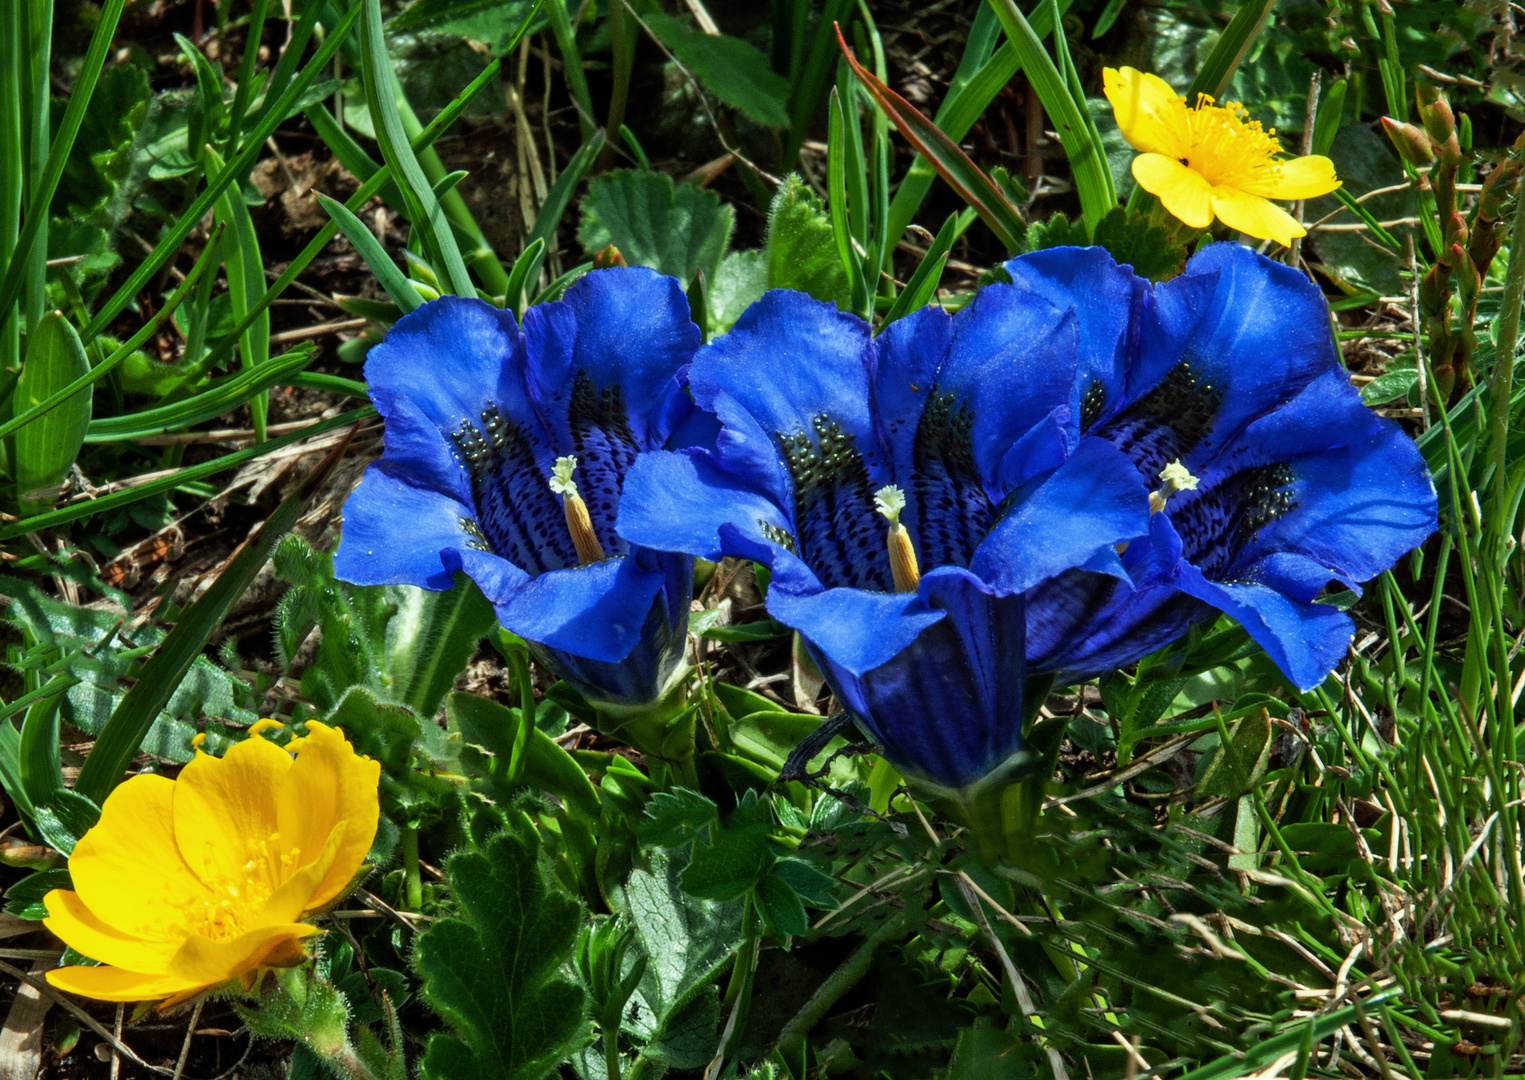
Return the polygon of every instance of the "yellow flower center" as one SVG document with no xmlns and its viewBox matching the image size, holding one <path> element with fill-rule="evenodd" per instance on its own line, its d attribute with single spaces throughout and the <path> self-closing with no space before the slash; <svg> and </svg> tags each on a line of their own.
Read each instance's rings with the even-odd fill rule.
<svg viewBox="0 0 1525 1080">
<path fill-rule="evenodd" d="M 1209 184 L 1245 190 L 1266 183 L 1274 183 L 1281 173 L 1281 165 L 1275 156 L 1282 151 L 1273 129 L 1266 132 L 1258 121 L 1250 120 L 1244 107 L 1235 101 L 1219 106 L 1206 94 L 1200 96 L 1196 108 L 1186 108 L 1188 148 L 1182 163 L 1202 176 Z"/>
</svg>

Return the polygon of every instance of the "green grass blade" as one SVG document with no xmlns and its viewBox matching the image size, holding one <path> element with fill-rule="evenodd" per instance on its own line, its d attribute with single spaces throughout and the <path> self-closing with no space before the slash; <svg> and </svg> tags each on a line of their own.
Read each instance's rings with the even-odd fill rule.
<svg viewBox="0 0 1525 1080">
<path fill-rule="evenodd" d="M 990 0 L 1048 117 L 1055 127 L 1070 163 L 1084 219 L 1092 231 L 1116 202 L 1104 149 L 1098 139 L 1094 139 L 1083 98 L 1078 102 L 1038 36 L 1013 0 Z M 1056 30 L 1056 37 L 1062 35 L 1061 28 Z M 1052 13 L 1052 0 L 1046 5 Z"/>
<path fill-rule="evenodd" d="M 185 299 L 208 268 L 215 265 L 220 231 L 214 230 L 200 258 L 159 311 L 131 338 L 87 373 L 0 425 L 0 439 L 10 435 L 39 416 L 55 408 L 105 375 L 154 336 L 164 321 L 169 318 Z"/>
<path fill-rule="evenodd" d="M 57 131 L 53 139 L 39 189 L 33 191 L 14 251 L 6 252 L 8 260 L 4 277 L 0 282 L 0 326 L 14 313 L 14 302 L 24 280 L 30 250 L 40 235 L 53 196 L 63 173 L 112 43 L 126 0 L 104 0 L 98 21 Z M 17 0 L 8 0 L 7 7 L 14 7 Z"/>
<path fill-rule="evenodd" d="M 861 66 L 839 36 L 843 52 L 858 78 L 906 139 L 933 164 L 943 178 L 982 218 L 1009 252 L 1016 253 L 1025 249 L 1026 225 L 1004 194 L 947 135 L 906 101 Z"/>
<path fill-rule="evenodd" d="M 536 240 L 548 240 L 554 235 L 578 185 L 598 155 L 605 141 L 605 133 L 599 129 L 574 155 L 562 173 L 548 191 L 526 242 L 531 244 Z"/>
<path fill-rule="evenodd" d="M 575 31 L 571 24 L 566 0 L 546 0 L 545 6 L 552 32 L 562 57 L 567 86 L 577 110 L 582 139 L 586 144 L 596 130 L 595 115 L 591 95 L 583 69 L 581 56 L 575 41 Z"/>
<path fill-rule="evenodd" d="M 276 105 L 252 132 L 243 149 L 167 231 L 153 251 L 106 302 L 80 335 L 87 341 L 103 331 L 132 300 L 154 274 L 179 251 L 185 239 L 203 218 L 224 190 L 237 178 L 245 174 L 282 118 L 338 50 L 343 39 L 361 12 L 356 7 L 345 16 L 302 72 L 285 91 Z M 5 288 L 0 284 L 0 299 L 6 296 Z"/>
<path fill-rule="evenodd" d="M 379 0 L 361 0 L 361 59 L 367 98 L 378 143 L 384 158 L 396 174 L 412 223 L 439 258 L 447 287 L 458 296 L 475 297 L 476 291 L 457 244 L 454 232 L 406 136 L 393 91 L 391 61 L 386 49 Z"/>
<path fill-rule="evenodd" d="M 66 475 L 81 446 L 90 417 L 93 397 L 88 389 L 81 389 L 48 412 L 16 430 L 14 463 L 16 490 L 24 513 L 37 508 L 29 499 L 29 493 L 57 484 Z M 59 312 L 51 312 L 29 333 L 25 364 L 15 388 L 15 407 L 28 409 L 89 374 L 91 368 L 82 343 L 72 324 Z"/>
<path fill-rule="evenodd" d="M 238 74 L 234 100 L 229 111 L 229 131 L 227 141 L 229 146 L 236 146 L 250 100 L 255 81 L 255 67 L 258 57 L 269 0 L 252 0 L 244 47 Z"/>
<path fill-rule="evenodd" d="M 829 216 L 838 256 L 850 284 L 851 309 L 861 316 L 866 316 L 869 302 L 864 280 L 862 265 L 855 251 L 851 229 L 847 177 L 851 165 L 845 160 L 847 154 L 846 123 L 840 95 L 834 86 L 829 99 L 828 172 Z"/>
<path fill-rule="evenodd" d="M 29 64 L 29 79 L 23 94 L 23 137 L 26 141 L 26 182 L 28 191 L 40 189 L 48 156 L 51 131 L 51 46 L 53 26 L 53 0 L 30 0 L 26 3 L 27 17 L 24 33 L 27 39 L 23 53 Z M 47 259 L 49 220 L 45 217 L 31 246 L 23 285 L 26 326 L 35 326 L 41 321 L 47 305 Z"/>
<path fill-rule="evenodd" d="M 826 0 L 798 78 L 791 77 L 790 81 L 795 90 L 790 109 L 791 122 L 782 163 L 786 170 L 793 167 L 837 65 L 832 55 L 834 24 L 847 19 L 854 0 Z"/>
<path fill-rule="evenodd" d="M 333 220 L 339 229 L 354 246 L 393 301 L 407 314 L 424 302 L 422 297 L 384 249 L 373 233 L 343 204 L 319 192 L 313 192 L 320 204 Z"/>
<path fill-rule="evenodd" d="M 0 527 L 0 542 L 31 532 L 51 528 L 134 502 L 240 466 L 251 460 L 343 425 L 374 416 L 375 409 L 368 405 L 273 439 L 193 466 L 182 468 L 127 489 L 79 502 Z"/>
<path fill-rule="evenodd" d="M 225 227 L 223 242 L 224 263 L 233 318 L 243 320 L 264 293 L 264 269 L 253 221 L 243 197 L 241 185 L 234 184 L 225 189 L 217 203 L 216 217 Z M 269 358 L 270 325 L 268 310 L 253 319 L 238 337 L 242 368 L 247 370 L 264 364 Z M 264 441 L 269 398 L 261 395 L 250 401 L 253 428 L 258 442 Z M 222 161 L 214 151 L 209 146 L 204 151 L 208 165 L 221 172 Z"/>
<path fill-rule="evenodd" d="M 123 777 L 144 737 L 214 632 L 264 564 L 280 538 L 295 524 L 320 486 L 340 460 L 350 443 L 346 438 L 307 477 L 298 489 L 282 502 L 206 592 L 184 612 L 144 667 L 136 684 L 126 694 L 101 731 L 80 772 L 75 789 L 100 804 Z"/>
<path fill-rule="evenodd" d="M 1191 83 L 1186 93 L 1187 102 L 1194 105 L 1199 95 L 1204 94 L 1220 100 L 1231 78 L 1248 53 L 1255 40 L 1263 29 L 1275 0 L 1245 0 L 1221 35 Z"/>
<path fill-rule="evenodd" d="M 313 361 L 316 353 L 311 347 L 280 355 L 257 367 L 247 369 L 189 398 L 167 405 L 124 415 L 91 421 L 84 442 L 98 443 L 135 439 L 182 429 L 234 410 L 276 385 L 288 385 L 291 377 Z"/>
<path fill-rule="evenodd" d="M 56 675 L 43 689 L 53 688 L 51 693 L 34 702 L 27 710 L 22 724 L 18 760 L 20 781 L 32 806 L 44 806 L 52 802 L 54 794 L 64 787 L 60 749 L 60 707 L 63 691 L 59 688 L 60 678 Z"/>
<path fill-rule="evenodd" d="M 977 17 L 959 70 L 934 118 L 935 124 L 955 142 L 962 140 L 1000 91 L 1009 84 L 1021 67 L 1017 51 L 1009 41 L 991 54 L 979 35 L 986 16 L 995 33 L 1000 28 L 993 7 L 985 5 Z M 936 175 L 935 167 L 924 157 L 918 154 L 891 203 L 888 243 L 892 250 L 919 209 Z M 1033 13 L 1030 23 L 1039 38 L 1046 37 L 1052 29 L 1052 6 L 1043 3 Z M 1066 0 L 1058 6 L 1061 14 L 1068 10 L 1072 0 Z M 981 48 L 985 56 L 976 63 L 972 58 L 980 55 Z"/>
<path fill-rule="evenodd" d="M 935 293 L 952 246 L 974 220 L 975 213 L 972 209 L 949 215 L 903 291 L 885 315 L 878 329 L 881 333 L 885 326 L 926 305 Z"/>
<path fill-rule="evenodd" d="M 17 251 L 17 242 L 21 234 L 21 212 L 25 181 L 25 159 L 22 140 L 21 29 L 19 4 L 0 4 L 0 255 L 18 265 L 26 261 L 26 250 Z M 0 325 L 0 366 L 11 372 L 18 371 L 21 361 L 21 321 L 9 319 L 12 296 Z"/>
<path fill-rule="evenodd" d="M 544 239 L 536 239 L 528 245 L 515 263 L 510 274 L 508 291 L 505 295 L 504 306 L 518 317 L 523 317 L 525 289 L 531 281 L 538 277 L 546 246 Z"/>
<path fill-rule="evenodd" d="M 263 102 L 252 118 L 253 125 L 258 126 L 289 84 L 293 76 L 326 4 L 328 0 L 308 0 L 296 26 L 290 29 L 290 35 L 267 86 Z"/>
</svg>

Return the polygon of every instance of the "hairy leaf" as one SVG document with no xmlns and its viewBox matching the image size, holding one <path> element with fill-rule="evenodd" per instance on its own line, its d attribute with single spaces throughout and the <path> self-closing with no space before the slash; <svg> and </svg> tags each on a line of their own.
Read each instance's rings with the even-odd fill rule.
<svg viewBox="0 0 1525 1080">
<path fill-rule="evenodd" d="M 548 887 L 537 860 L 537 841 L 526 823 L 489 841 L 483 850 L 461 851 L 449 860 L 449 879 L 466 918 L 440 918 L 418 938 L 416 960 L 426 1001 L 449 1022 L 452 1032 L 433 1035 L 421 1065 L 430 1080 L 538 1080 L 556 1068 L 583 1022 L 585 992 L 556 973 L 572 952 L 579 916 L 576 901 Z"/>
<path fill-rule="evenodd" d="M 851 299 L 850 283 L 838 255 L 830 219 L 814 192 L 796 175 L 791 174 L 774 197 L 769 213 L 767 239 L 768 287 L 794 289 L 846 309 Z"/>
</svg>

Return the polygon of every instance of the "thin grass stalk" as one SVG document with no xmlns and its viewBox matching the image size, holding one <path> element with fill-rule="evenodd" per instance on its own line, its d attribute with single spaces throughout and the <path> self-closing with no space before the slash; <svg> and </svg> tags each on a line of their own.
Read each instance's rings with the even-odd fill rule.
<svg viewBox="0 0 1525 1080">
<path fill-rule="evenodd" d="M 7 256 L 7 267 L 0 285 L 0 324 L 8 322 L 28 264 L 26 260 L 47 219 L 49 207 L 97 84 L 118 25 L 126 0 L 105 0 L 95 29 L 56 135 L 52 142 L 40 184 L 31 194 L 24 223 L 14 245 L 0 244 Z M 0 6 L 8 20 L 17 20 L 19 16 L 16 0 L 5 0 Z M 18 112 L 18 131 L 14 142 L 7 141 L 2 145 L 6 155 L 16 151 L 18 166 L 20 142 Z M 19 44 L 19 35 L 8 38 L 13 65 L 21 62 L 15 51 Z M 86 339 L 94 335 L 87 333 L 80 336 Z"/>
<path fill-rule="evenodd" d="M 8 261 L 14 258 L 21 232 L 21 211 L 25 173 L 25 157 L 21 126 L 22 106 L 22 68 L 21 10 L 16 3 L 0 3 L 0 252 Z M 19 367 L 21 356 L 21 328 L 19 319 L 5 319 L 0 337 L 0 366 L 13 371 Z M 6 317 L 14 301 L 13 297 L 6 301 Z"/>
<path fill-rule="evenodd" d="M 29 195 L 41 188 L 49 147 L 51 124 L 50 64 L 54 0 L 28 0 L 27 48 L 25 54 L 30 64 L 30 79 L 25 98 L 24 133 L 27 143 L 27 174 L 26 189 Z M 27 326 L 35 326 L 46 310 L 47 251 L 49 222 L 45 219 L 38 225 L 38 240 L 34 242 L 24 286 L 24 310 Z"/>
</svg>

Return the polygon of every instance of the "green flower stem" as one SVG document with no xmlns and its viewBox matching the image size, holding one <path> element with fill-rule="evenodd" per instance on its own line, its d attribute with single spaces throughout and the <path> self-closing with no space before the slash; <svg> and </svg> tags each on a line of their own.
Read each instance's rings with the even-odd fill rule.
<svg viewBox="0 0 1525 1080">
<path fill-rule="evenodd" d="M 776 1044 L 787 1054 L 799 1044 L 836 1003 L 844 995 L 866 976 L 878 947 L 884 942 L 900 933 L 902 920 L 898 915 L 887 919 L 852 952 L 826 979 L 788 1022 L 780 1033 Z"/>
<path fill-rule="evenodd" d="M 599 730 L 622 740 L 646 756 L 653 778 L 665 786 L 679 785 L 698 790 L 699 782 L 694 757 L 698 699 L 690 701 L 687 691 L 691 669 L 685 667 L 675 674 L 663 695 L 649 705 L 629 707 L 595 702 Z"/>
<path fill-rule="evenodd" d="M 405 879 L 405 900 L 408 910 L 416 912 L 422 908 L 422 887 L 418 843 L 418 832 L 416 826 L 408 825 L 401 830 L 400 846 Z"/>
</svg>

